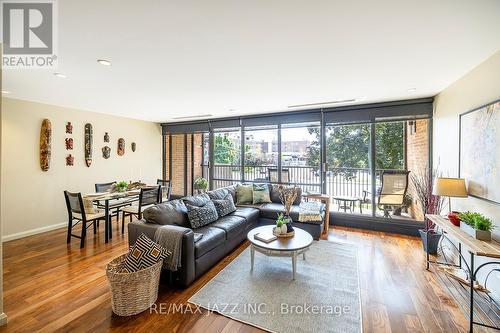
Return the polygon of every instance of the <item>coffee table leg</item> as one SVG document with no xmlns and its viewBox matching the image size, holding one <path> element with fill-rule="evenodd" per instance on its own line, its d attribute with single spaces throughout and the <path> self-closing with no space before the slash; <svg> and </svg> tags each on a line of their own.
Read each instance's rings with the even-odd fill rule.
<svg viewBox="0 0 500 333">
<path fill-rule="evenodd" d="M 253 246 L 251 246 L 251 271 L 253 271 L 254 263 L 255 250 Z"/>
<path fill-rule="evenodd" d="M 296 270 L 296 263 L 297 253 L 294 251 L 292 255 L 292 262 L 293 276 L 293 280 L 295 280 Z"/>
<path fill-rule="evenodd" d="M 306 256 L 304 251 L 303 254 L 303 260 L 306 260 Z"/>
</svg>

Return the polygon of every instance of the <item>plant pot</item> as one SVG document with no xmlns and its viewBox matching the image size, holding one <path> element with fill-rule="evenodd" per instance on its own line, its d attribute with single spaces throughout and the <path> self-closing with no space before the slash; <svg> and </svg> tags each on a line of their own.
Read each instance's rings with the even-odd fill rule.
<svg viewBox="0 0 500 333">
<path fill-rule="evenodd" d="M 465 223 L 460 223 L 460 228 L 468 234 L 476 239 L 484 241 L 491 241 L 491 232 L 489 231 L 478 230 L 469 225 Z"/>
<path fill-rule="evenodd" d="M 422 240 L 423 246 L 424 251 L 429 253 L 430 254 L 437 254 L 437 250 L 439 243 L 439 241 L 442 235 L 441 233 L 437 233 L 432 230 L 427 231 L 423 229 L 419 229 L 419 232 Z M 428 244 L 428 248 L 427 250 L 427 246 Z M 427 240 L 428 237 L 428 242 Z"/>
<path fill-rule="evenodd" d="M 458 227 L 460 227 L 460 225 L 459 212 L 453 211 L 452 211 L 448 213 L 448 218 L 452 224 Z"/>
</svg>

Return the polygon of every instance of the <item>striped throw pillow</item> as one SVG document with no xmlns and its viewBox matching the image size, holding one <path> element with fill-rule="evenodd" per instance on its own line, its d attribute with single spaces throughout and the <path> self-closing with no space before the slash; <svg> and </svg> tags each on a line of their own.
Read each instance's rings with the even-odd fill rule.
<svg viewBox="0 0 500 333">
<path fill-rule="evenodd" d="M 141 234 L 136 241 L 134 245 L 129 252 L 125 260 L 121 269 L 121 273 L 127 273 L 136 272 L 151 266 L 160 261 L 170 256 L 171 252 L 165 249 L 161 246 L 150 239 L 145 235 Z"/>
</svg>

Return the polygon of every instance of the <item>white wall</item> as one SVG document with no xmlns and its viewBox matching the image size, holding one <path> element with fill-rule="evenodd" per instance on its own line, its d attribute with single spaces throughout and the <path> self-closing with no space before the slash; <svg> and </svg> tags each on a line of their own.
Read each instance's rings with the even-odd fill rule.
<svg viewBox="0 0 500 333">
<path fill-rule="evenodd" d="M 459 151 L 459 115 L 463 113 L 494 101 L 500 99 L 500 51 L 494 55 L 440 93 L 436 98 L 434 103 L 433 132 L 433 161 L 434 167 L 438 167 L 441 172 L 451 177 L 458 177 Z M 500 205 L 471 197 L 452 199 L 452 209 L 460 211 L 477 211 L 492 219 L 497 227 L 494 231 L 494 237 L 500 241 Z M 497 300 L 500 300 L 500 277 L 498 273 L 487 285 L 493 290 Z M 480 258 L 476 264 L 476 266 L 485 260 Z M 480 282 L 484 275 L 486 269 L 479 277 Z"/>
<path fill-rule="evenodd" d="M 1 195 L 3 239 L 8 240 L 17 238 L 67 225 L 67 214 L 63 193 L 64 189 L 75 192 L 94 192 L 94 183 L 118 180 L 133 181 L 141 180 L 147 183 L 156 183 L 156 179 L 161 177 L 162 162 L 161 153 L 161 130 L 158 124 L 50 105 L 5 98 L 3 99 L 1 169 L 2 176 Z M 42 172 L 39 165 L 39 140 L 41 121 L 46 117 L 52 122 L 52 154 L 49 172 Z M 90 167 L 85 166 L 84 153 L 84 126 L 87 122 L 93 125 L 94 140 L 93 161 Z M 117 138 L 124 138 L 126 145 L 125 155 L 117 156 Z M 102 157 L 101 148 L 106 145 L 111 148 L 111 157 L 107 160 Z M 74 138 L 74 150 L 65 150 L 65 137 Z M 75 157 L 74 166 L 66 166 L 65 157 L 70 153 Z M 65 126 L 68 120 L 73 124 L 73 134 L 65 134 Z M 110 142 L 105 144 L 103 138 L 106 131 L 110 136 Z M 137 148 L 135 153 L 131 151 L 131 142 L 136 142 Z"/>
</svg>

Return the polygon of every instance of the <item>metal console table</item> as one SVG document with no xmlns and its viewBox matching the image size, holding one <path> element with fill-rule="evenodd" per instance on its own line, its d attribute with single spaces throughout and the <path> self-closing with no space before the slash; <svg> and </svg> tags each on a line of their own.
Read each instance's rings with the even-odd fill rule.
<svg viewBox="0 0 500 333">
<path fill-rule="evenodd" d="M 469 277 L 470 292 L 469 328 L 469 332 L 473 332 L 474 328 L 474 324 L 498 330 L 500 330 L 499 327 L 488 325 L 474 321 L 474 285 L 476 281 L 478 271 L 487 266 L 496 265 L 500 265 L 499 261 L 491 261 L 480 264 L 478 267 L 475 267 L 474 262 L 476 256 L 500 259 L 500 243 L 495 241 L 487 242 L 475 239 L 458 227 L 454 225 L 447 219 L 439 215 L 426 215 L 426 217 L 440 229 L 443 231 L 443 237 L 454 240 L 459 243 L 457 248 L 459 257 L 459 265 L 451 263 L 434 261 L 430 260 L 429 252 L 426 255 L 426 269 L 429 270 L 430 264 L 437 264 L 456 267 L 465 269 Z M 462 246 L 466 247 L 470 256 L 468 264 L 462 253 Z M 449 242 L 454 246 L 453 242 Z"/>
</svg>

